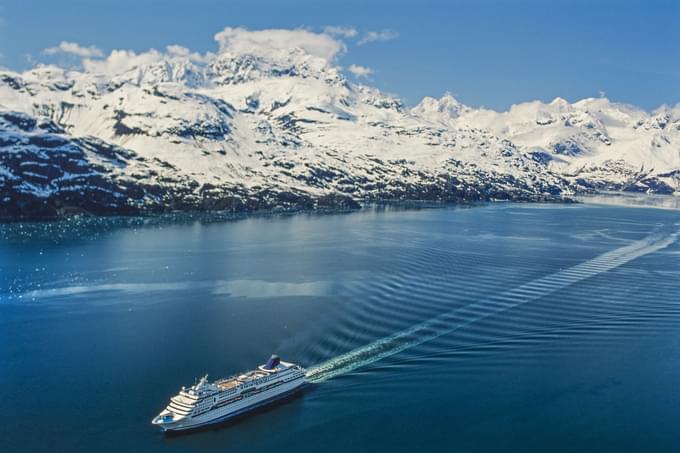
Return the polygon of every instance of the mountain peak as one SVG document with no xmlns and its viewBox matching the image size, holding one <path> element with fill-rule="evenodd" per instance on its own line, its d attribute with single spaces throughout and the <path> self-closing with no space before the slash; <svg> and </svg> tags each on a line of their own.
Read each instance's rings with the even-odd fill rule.
<svg viewBox="0 0 680 453">
<path fill-rule="evenodd" d="M 215 40 L 219 43 L 220 53 L 228 53 L 238 55 L 253 55 L 265 57 L 279 56 L 283 53 L 302 53 L 331 62 L 335 60 L 336 56 L 345 51 L 346 47 L 343 43 L 324 33 L 317 33 L 304 29 L 280 29 L 250 30 L 243 28 L 228 27 L 215 35 Z"/>
<path fill-rule="evenodd" d="M 470 111 L 470 108 L 459 101 L 449 92 L 446 92 L 439 100 L 431 97 L 426 97 L 416 106 L 412 110 L 412 112 L 418 115 L 426 117 L 434 117 L 445 120 L 457 118 L 464 113 Z"/>
<path fill-rule="evenodd" d="M 568 101 L 563 98 L 558 96 L 559 97 L 556 97 L 551 101 L 549 105 L 556 106 L 560 106 L 564 107 L 565 106 L 569 106 L 570 104 Z"/>
<path fill-rule="evenodd" d="M 113 85 L 119 85 L 123 83 L 131 83 L 138 86 L 147 85 L 155 85 L 161 83 L 180 83 L 192 88 L 196 88 L 204 84 L 205 80 L 204 69 L 187 58 L 181 57 L 168 57 L 160 60 L 136 66 L 121 74 L 112 78 L 111 81 Z"/>
<path fill-rule="evenodd" d="M 312 55 L 301 48 L 293 48 L 291 49 L 273 49 L 265 53 L 244 53 L 222 52 L 208 65 L 208 76 L 218 84 L 225 85 L 253 81 L 268 78 L 289 77 L 313 78 L 339 84 L 346 83 L 344 78 L 337 67 L 329 63 L 326 59 Z"/>
</svg>

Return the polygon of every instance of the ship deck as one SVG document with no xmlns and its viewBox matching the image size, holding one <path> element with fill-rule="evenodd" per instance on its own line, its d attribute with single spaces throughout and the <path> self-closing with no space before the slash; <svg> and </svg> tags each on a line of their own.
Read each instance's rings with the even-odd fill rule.
<svg viewBox="0 0 680 453">
<path fill-rule="evenodd" d="M 266 377 L 271 374 L 287 370 L 289 368 L 293 365 L 286 362 L 283 362 L 274 369 L 267 371 L 260 369 L 253 370 L 245 372 L 242 374 L 222 379 L 213 383 L 222 390 L 228 390 L 248 382 Z"/>
<path fill-rule="evenodd" d="M 228 378 L 228 379 L 221 381 L 217 382 L 216 384 L 220 389 L 225 390 L 231 389 L 237 387 L 237 386 L 242 383 L 235 378 Z"/>
</svg>

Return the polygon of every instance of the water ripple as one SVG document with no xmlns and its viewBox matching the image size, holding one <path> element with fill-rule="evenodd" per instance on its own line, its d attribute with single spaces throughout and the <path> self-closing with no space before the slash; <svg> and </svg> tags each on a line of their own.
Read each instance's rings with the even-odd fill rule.
<svg viewBox="0 0 680 453">
<path fill-rule="evenodd" d="M 425 321 L 335 357 L 310 368 L 307 376 L 311 382 L 321 382 L 394 355 L 406 350 L 454 332 L 503 312 L 518 308 L 530 302 L 537 301 L 566 288 L 617 268 L 644 256 L 666 248 L 675 242 L 680 231 L 664 234 L 658 233 L 605 253 L 592 259 L 520 285 L 498 294 L 491 295 L 445 312 Z M 367 326 L 377 317 L 391 313 L 390 323 L 397 324 L 421 315 L 428 307 L 408 309 L 405 304 L 389 306 L 394 301 L 404 302 L 402 288 L 407 288 L 411 300 L 416 299 L 419 294 L 424 296 L 425 304 L 439 304 L 451 299 L 444 285 L 430 292 L 427 286 L 409 285 L 404 275 L 395 277 L 397 282 L 380 282 L 381 296 L 377 302 L 361 309 L 358 317 L 356 311 L 351 312 L 356 318 L 351 328 L 346 328 L 344 332 L 356 332 L 358 327 Z M 637 313 L 633 310 L 622 310 L 620 314 L 606 310 L 601 304 L 581 308 L 580 315 L 596 316 L 600 324 L 573 324 L 582 327 L 597 325 L 601 328 L 611 328 L 647 319 L 658 319 L 659 315 L 646 312 Z M 563 323 L 571 319 L 567 313 L 555 313 L 555 306 L 541 308 L 549 311 L 531 316 L 521 315 L 516 321 L 535 323 L 552 311 L 549 319 Z M 426 261 L 414 260 L 414 267 L 422 266 Z M 362 290 L 361 286 L 355 286 L 353 290 Z M 485 284 L 482 278 L 477 287 Z M 385 320 L 381 318 L 381 324 L 385 325 Z M 500 329 L 496 325 L 491 331 Z M 506 318 L 501 324 L 511 318 Z"/>
</svg>

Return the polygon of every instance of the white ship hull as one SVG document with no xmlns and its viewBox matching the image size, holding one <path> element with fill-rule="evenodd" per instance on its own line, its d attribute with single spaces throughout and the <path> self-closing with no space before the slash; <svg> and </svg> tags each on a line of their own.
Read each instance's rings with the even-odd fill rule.
<svg viewBox="0 0 680 453">
<path fill-rule="evenodd" d="M 161 426 L 162 431 L 176 431 L 193 429 L 212 424 L 222 422 L 247 412 L 274 402 L 291 395 L 300 390 L 307 382 L 303 379 L 299 379 L 294 381 L 263 392 L 259 394 L 228 405 L 226 406 L 195 417 L 182 419 L 175 424 L 170 424 Z"/>
<path fill-rule="evenodd" d="M 263 365 L 254 370 L 210 383 L 206 376 L 189 389 L 182 387 L 181 391 L 171 399 L 170 404 L 151 422 L 164 431 L 175 431 L 188 430 L 223 421 L 268 404 L 292 394 L 299 390 L 306 384 L 305 371 L 301 366 L 281 361 L 275 354 Z"/>
</svg>

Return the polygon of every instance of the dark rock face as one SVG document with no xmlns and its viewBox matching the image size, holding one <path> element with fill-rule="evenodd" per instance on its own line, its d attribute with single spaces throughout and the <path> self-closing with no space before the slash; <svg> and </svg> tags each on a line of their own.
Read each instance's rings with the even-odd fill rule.
<svg viewBox="0 0 680 453">
<path fill-rule="evenodd" d="M 144 171 L 144 163 L 137 160 L 135 153 L 94 139 L 73 139 L 64 134 L 54 133 L 60 129 L 51 123 L 40 124 L 26 115 L 9 112 L 0 112 L 0 201 L 0 217 L 4 219 L 35 218 L 48 218 L 83 212 L 92 214 L 137 213 L 144 211 L 148 200 L 153 193 L 153 188 L 147 185 L 137 184 L 118 175 L 115 170 L 127 166 L 131 160 Z M 159 207 L 152 204 L 148 207 L 152 209 Z"/>
<path fill-rule="evenodd" d="M 580 145 L 573 140 L 568 139 L 563 141 L 554 143 L 552 144 L 552 148 L 555 153 L 559 155 L 576 156 L 583 153 L 584 151 Z"/>
<path fill-rule="evenodd" d="M 572 179 L 575 191 L 620 191 L 624 192 L 669 195 L 676 193 L 675 187 L 680 183 L 680 170 L 667 173 L 654 174 L 643 169 L 634 170 L 623 161 L 619 160 L 610 160 L 596 166 L 584 167 L 574 174 L 569 175 Z"/>
<path fill-rule="evenodd" d="M 182 211 L 218 211 L 235 212 L 318 210 L 351 210 L 360 208 L 360 201 L 375 202 L 429 201 L 450 202 L 489 200 L 559 200 L 562 186 L 527 180 L 522 182 L 511 176 L 487 173 L 471 168 L 464 169 L 469 174 L 473 174 L 475 183 L 453 176 L 462 164 L 451 160 L 439 175 L 414 171 L 406 160 L 385 161 L 366 155 L 353 171 L 341 166 L 344 161 L 336 156 L 322 158 L 318 163 L 306 162 L 271 161 L 271 167 L 282 176 L 302 183 L 296 188 L 285 182 L 273 182 L 269 187 L 200 183 L 169 163 L 156 159 L 147 159 L 132 151 L 92 137 L 74 138 L 53 122 L 34 118 L 23 113 L 0 111 L 0 219 L 7 220 L 56 218 L 76 214 L 108 215 L 113 214 L 137 214 Z M 295 128 L 295 118 L 285 118 Z M 117 117 L 123 125 L 124 114 Z M 124 133 L 138 133 L 127 129 Z"/>
<path fill-rule="evenodd" d="M 83 213 L 95 215 L 120 214 L 137 214 L 178 211 L 214 211 L 247 212 L 266 210 L 356 209 L 360 206 L 354 199 L 341 194 L 332 194 L 315 197 L 300 192 L 267 190 L 251 193 L 239 187 L 218 187 L 205 184 L 201 186 L 180 174 L 172 165 L 159 161 L 149 162 L 131 151 L 91 138 L 74 139 L 65 135 L 53 133 L 51 125 L 41 128 L 36 121 L 25 115 L 11 112 L 0 114 L 3 129 L 0 135 L 0 219 L 7 220 L 54 218 Z M 120 169 L 135 169 L 131 177 Z M 148 178 L 158 175 L 158 169 L 165 172 L 162 177 Z"/>
<path fill-rule="evenodd" d="M 550 153 L 543 151 L 535 151 L 530 153 L 531 156 L 533 160 L 543 165 L 549 164 L 552 160 L 553 162 L 554 158 Z"/>
<path fill-rule="evenodd" d="M 13 126 L 23 131 L 30 131 L 34 129 L 37 123 L 35 119 L 23 113 L 17 112 L 3 112 L 2 118 L 8 125 Z"/>
<path fill-rule="evenodd" d="M 620 189 L 627 192 L 652 193 L 666 195 L 671 195 L 674 193 L 674 189 L 669 185 L 657 178 L 651 177 L 645 177 L 624 186 Z"/>
</svg>

